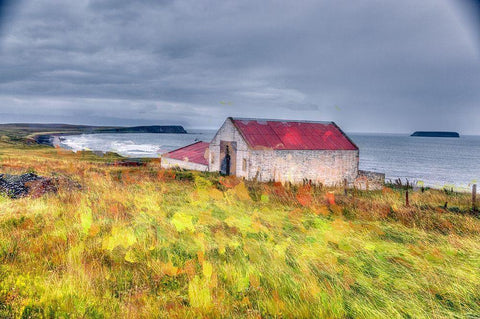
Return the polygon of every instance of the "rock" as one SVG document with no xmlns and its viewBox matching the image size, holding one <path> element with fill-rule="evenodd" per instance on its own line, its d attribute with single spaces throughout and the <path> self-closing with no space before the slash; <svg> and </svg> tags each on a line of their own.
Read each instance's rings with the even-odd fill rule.
<svg viewBox="0 0 480 319">
<path fill-rule="evenodd" d="M 26 196 L 38 197 L 43 195 L 46 193 L 56 193 L 60 188 L 79 189 L 82 187 L 70 179 L 64 177 L 62 178 L 51 178 L 39 176 L 33 173 L 28 173 L 26 174 L 20 175 L 0 174 L 0 192 L 12 198 L 18 198 Z"/>
<path fill-rule="evenodd" d="M 56 136 L 47 134 L 45 135 L 36 135 L 34 138 L 35 142 L 38 144 L 52 146 L 54 146 L 54 137 Z"/>
<path fill-rule="evenodd" d="M 448 137 L 459 138 L 460 136 L 458 132 L 437 131 L 436 131 L 417 131 L 413 133 L 409 136 L 431 137 Z"/>
<path fill-rule="evenodd" d="M 26 184 L 30 182 L 37 181 L 42 178 L 32 173 L 26 173 L 28 174 L 18 175 L 0 174 L 0 192 L 4 193 L 12 198 L 17 198 L 22 197 L 27 195 L 29 191 L 29 187 Z"/>
</svg>

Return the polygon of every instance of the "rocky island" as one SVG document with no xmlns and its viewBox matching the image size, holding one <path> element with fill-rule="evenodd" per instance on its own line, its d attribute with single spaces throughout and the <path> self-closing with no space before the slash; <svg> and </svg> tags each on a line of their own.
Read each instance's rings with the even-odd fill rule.
<svg viewBox="0 0 480 319">
<path fill-rule="evenodd" d="M 448 137 L 459 138 L 460 136 L 458 132 L 440 131 L 417 131 L 413 133 L 409 136 L 426 137 Z"/>
</svg>

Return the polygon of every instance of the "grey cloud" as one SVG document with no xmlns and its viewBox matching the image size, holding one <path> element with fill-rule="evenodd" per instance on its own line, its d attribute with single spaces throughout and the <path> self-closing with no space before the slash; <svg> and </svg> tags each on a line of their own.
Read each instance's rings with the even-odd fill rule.
<svg viewBox="0 0 480 319">
<path fill-rule="evenodd" d="M 304 1 L 300 2 L 256 1 L 164 0 L 119 1 L 107 0 L 79 0 L 74 2 L 38 0 L 34 2 L 23 2 L 11 16 L 12 23 L 1 39 L 0 56 L 0 111 L 3 121 L 17 121 L 43 109 L 59 120 L 116 124 L 124 122 L 155 123 L 168 119 L 196 126 L 218 126 L 225 116 L 255 116 L 305 119 L 336 120 L 348 130 L 403 132 L 429 125 L 480 134 L 479 128 L 460 116 L 468 114 L 469 118 L 479 120 L 480 76 L 479 47 L 472 46 L 471 33 L 465 32 L 461 15 L 449 0 L 403 1 Z M 5 103 L 12 103 L 12 98 L 21 104 L 22 113 L 10 111 Z M 28 106 L 36 100 L 42 101 L 40 109 Z"/>
</svg>

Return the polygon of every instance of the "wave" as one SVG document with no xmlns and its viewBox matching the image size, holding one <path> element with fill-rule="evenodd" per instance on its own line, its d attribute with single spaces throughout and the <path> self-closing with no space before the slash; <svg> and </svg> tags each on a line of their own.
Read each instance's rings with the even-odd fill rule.
<svg viewBox="0 0 480 319">
<path fill-rule="evenodd" d="M 59 139 L 58 145 L 63 148 L 74 151 L 89 150 L 99 152 L 114 152 L 127 157 L 158 157 L 162 154 L 167 152 L 184 146 L 199 140 L 210 141 L 215 132 L 213 131 L 207 131 L 191 134 L 164 134 L 142 133 L 120 133 L 98 134 L 88 134 L 65 136 Z"/>
</svg>

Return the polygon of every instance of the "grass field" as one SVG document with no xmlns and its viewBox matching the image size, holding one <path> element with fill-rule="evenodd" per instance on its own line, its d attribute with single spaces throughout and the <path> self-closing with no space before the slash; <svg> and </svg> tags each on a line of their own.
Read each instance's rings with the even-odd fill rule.
<svg viewBox="0 0 480 319">
<path fill-rule="evenodd" d="M 374 192 L 351 192 L 345 197 L 342 190 L 302 186 L 286 188 L 279 184 L 248 183 L 212 174 L 160 170 L 159 161 L 151 161 L 142 167 L 120 167 L 107 164 L 119 158 L 114 155 L 97 157 L 89 153 L 72 153 L 58 149 L 9 143 L 5 138 L 0 144 L 0 173 L 20 174 L 33 171 L 40 175 L 67 177 L 81 184 L 81 189 L 62 188 L 55 194 L 17 199 L 0 196 L 0 317 L 41 318 L 45 317 L 102 318 L 170 317 L 174 318 L 223 317 L 258 318 L 262 317 L 333 318 L 480 318 L 480 218 L 470 213 L 471 195 L 436 190 L 416 191 L 410 194 L 410 207 L 405 207 L 403 190 L 389 188 Z M 448 200 L 448 209 L 442 208 Z"/>
</svg>

